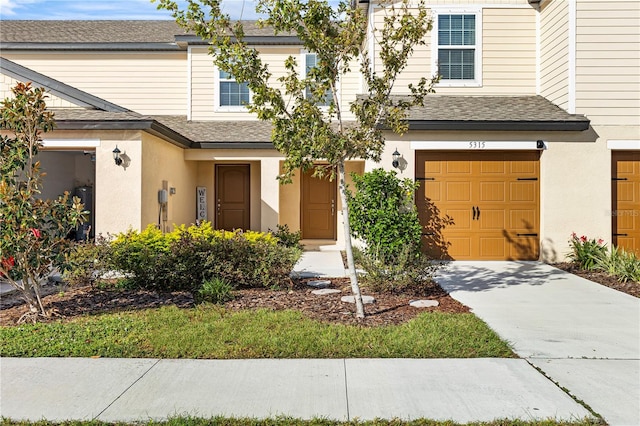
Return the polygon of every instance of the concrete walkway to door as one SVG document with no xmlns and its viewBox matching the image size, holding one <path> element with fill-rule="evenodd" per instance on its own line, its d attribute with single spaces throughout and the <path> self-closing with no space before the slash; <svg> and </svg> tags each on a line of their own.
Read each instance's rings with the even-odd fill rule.
<svg viewBox="0 0 640 426">
<path fill-rule="evenodd" d="M 482 319 L 504 339 L 510 342 L 515 352 L 601 415 L 610 425 L 640 425 L 640 299 L 616 291 L 539 262 L 451 262 L 436 276 L 436 281 L 456 299 L 470 307 L 475 314 Z"/>
</svg>

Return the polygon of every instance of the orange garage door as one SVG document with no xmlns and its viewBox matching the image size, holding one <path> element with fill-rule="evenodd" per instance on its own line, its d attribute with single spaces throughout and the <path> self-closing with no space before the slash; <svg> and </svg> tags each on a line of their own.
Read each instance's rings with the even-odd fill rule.
<svg viewBox="0 0 640 426">
<path fill-rule="evenodd" d="M 437 258 L 464 260 L 533 260 L 539 258 L 539 151 L 513 151 L 509 152 L 491 151 L 478 152 L 458 151 L 421 151 L 416 154 L 416 179 L 420 184 L 416 201 L 423 229 L 425 252 Z"/>
<path fill-rule="evenodd" d="M 640 256 L 640 152 L 635 151 L 612 151 L 612 198 L 613 204 L 612 209 L 613 215 L 613 244 L 628 251 L 633 251 Z"/>
</svg>

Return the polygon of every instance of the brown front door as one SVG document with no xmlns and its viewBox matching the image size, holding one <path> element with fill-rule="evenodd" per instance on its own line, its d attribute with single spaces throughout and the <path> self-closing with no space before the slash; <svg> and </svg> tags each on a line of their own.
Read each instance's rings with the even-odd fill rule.
<svg viewBox="0 0 640 426">
<path fill-rule="evenodd" d="M 319 178 L 313 176 L 314 170 L 311 169 L 302 174 L 301 215 L 301 220 L 302 238 L 307 239 L 336 239 L 336 217 L 337 185 L 335 180 L 330 181 L 328 177 Z"/>
<path fill-rule="evenodd" d="M 237 229 L 241 229 L 245 230 L 250 228 L 250 165 L 215 165 L 216 189 L 216 216 L 215 227 L 219 229 L 232 230 Z"/>
<path fill-rule="evenodd" d="M 457 151 L 450 152 L 428 151 L 417 153 L 416 178 L 420 183 L 416 202 L 423 229 L 426 250 L 431 256 L 459 260 L 536 260 L 539 255 L 539 152 L 513 152 L 487 151 L 479 152 Z"/>
<path fill-rule="evenodd" d="M 628 151 L 612 151 L 612 216 L 613 244 L 628 251 L 633 252 L 640 256 L 640 152 Z"/>
</svg>

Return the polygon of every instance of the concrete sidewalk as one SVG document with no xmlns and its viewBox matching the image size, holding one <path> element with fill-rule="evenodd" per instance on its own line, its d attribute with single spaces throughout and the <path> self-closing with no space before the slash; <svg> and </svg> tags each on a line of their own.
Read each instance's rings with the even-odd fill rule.
<svg viewBox="0 0 640 426">
<path fill-rule="evenodd" d="M 208 418 L 214 416 L 266 418 L 282 415 L 306 419 L 319 417 L 337 420 L 387 418 L 452 420 L 456 422 L 489 421 L 498 418 L 530 420 L 551 418 L 571 420 L 590 416 L 588 411 L 521 359 L 386 359 L 194 360 L 49 358 L 2 358 L 1 362 L 1 416 L 16 419 L 63 421 L 70 419 L 132 422 L 186 415 Z"/>
<path fill-rule="evenodd" d="M 337 250 L 309 251 L 303 252 L 302 256 L 295 266 L 291 274 L 292 277 L 302 278 L 331 277 L 335 278 L 348 276 L 348 272 L 345 268 L 342 259 L 341 251 Z"/>
<path fill-rule="evenodd" d="M 640 299 L 633 297 L 539 262 L 452 262 L 437 276 L 436 281 L 455 298 L 468 306 L 504 339 L 511 343 L 514 351 L 547 374 L 550 378 L 601 415 L 611 425 L 640 425 Z"/>
</svg>

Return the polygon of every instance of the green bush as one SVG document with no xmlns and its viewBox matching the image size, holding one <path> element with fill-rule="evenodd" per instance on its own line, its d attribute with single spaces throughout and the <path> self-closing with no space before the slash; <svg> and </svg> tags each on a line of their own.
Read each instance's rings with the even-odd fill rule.
<svg viewBox="0 0 640 426">
<path fill-rule="evenodd" d="M 395 172 L 387 172 L 382 169 L 376 169 L 362 175 L 352 175 L 356 189 L 355 193 L 348 192 L 349 217 L 353 236 L 360 239 L 366 244 L 365 253 L 375 261 L 379 261 L 385 264 L 391 264 L 396 261 L 399 256 L 405 256 L 408 248 L 412 249 L 416 255 L 419 254 L 422 229 L 413 200 L 417 184 L 410 179 L 399 180 Z"/>
<path fill-rule="evenodd" d="M 432 278 L 439 265 L 431 260 L 425 255 L 420 253 L 416 254 L 415 249 L 407 247 L 396 256 L 393 261 L 385 262 L 378 260 L 367 252 L 354 248 L 354 255 L 357 265 L 366 272 L 358 277 L 363 286 L 372 291 L 377 292 L 397 293 L 408 292 L 419 292 L 431 283 Z"/>
<path fill-rule="evenodd" d="M 277 231 L 269 230 L 272 235 L 278 239 L 278 243 L 287 247 L 299 248 L 302 249 L 302 246 L 300 245 L 301 235 L 301 231 L 299 230 L 295 232 L 290 231 L 289 227 L 285 224 L 286 225 L 277 225 Z"/>
<path fill-rule="evenodd" d="M 67 266 L 63 273 L 64 280 L 71 285 L 85 285 L 90 284 L 91 286 L 102 283 L 104 274 L 114 269 L 111 263 L 111 246 L 103 236 L 97 236 L 95 243 L 87 242 L 79 242 L 74 244 L 71 251 L 67 256 Z"/>
<path fill-rule="evenodd" d="M 180 226 L 170 233 L 163 233 L 152 225 L 141 232 L 131 230 L 118 235 L 111 244 L 111 260 L 116 269 L 126 274 L 132 286 L 167 291 L 182 290 L 197 291 L 206 280 L 217 277 L 239 287 L 279 287 L 289 283 L 289 274 L 302 252 L 297 248 L 286 247 L 277 243 L 278 239 L 269 233 L 250 231 L 228 231 L 214 230 L 208 221 L 198 226 Z"/>
<path fill-rule="evenodd" d="M 589 239 L 585 236 L 578 237 L 576 233 L 572 233 L 570 241 L 571 251 L 568 256 L 571 261 L 576 264 L 582 269 L 589 270 L 593 270 L 597 263 L 597 259 L 601 258 L 606 255 L 607 249 L 602 239 Z"/>
<path fill-rule="evenodd" d="M 201 289 L 200 287 L 196 293 L 196 299 L 197 303 L 206 302 L 217 304 L 222 304 L 233 299 L 233 286 L 226 281 L 218 277 L 214 277 L 203 282 Z"/>
<path fill-rule="evenodd" d="M 612 246 L 610 251 L 596 258 L 595 265 L 593 269 L 605 272 L 618 278 L 618 280 L 622 282 L 633 281 L 640 282 L 640 261 L 634 254 L 618 247 Z"/>
<path fill-rule="evenodd" d="M 571 261 L 576 264 L 579 268 L 587 270 L 601 271 L 616 277 L 620 281 L 624 282 L 631 281 L 640 282 L 640 259 L 633 253 L 627 252 L 623 249 L 613 246 L 609 249 L 603 244 L 603 240 L 589 239 L 585 236 L 578 237 L 574 232 L 570 238 L 570 243 L 572 250 L 568 256 Z"/>
</svg>

